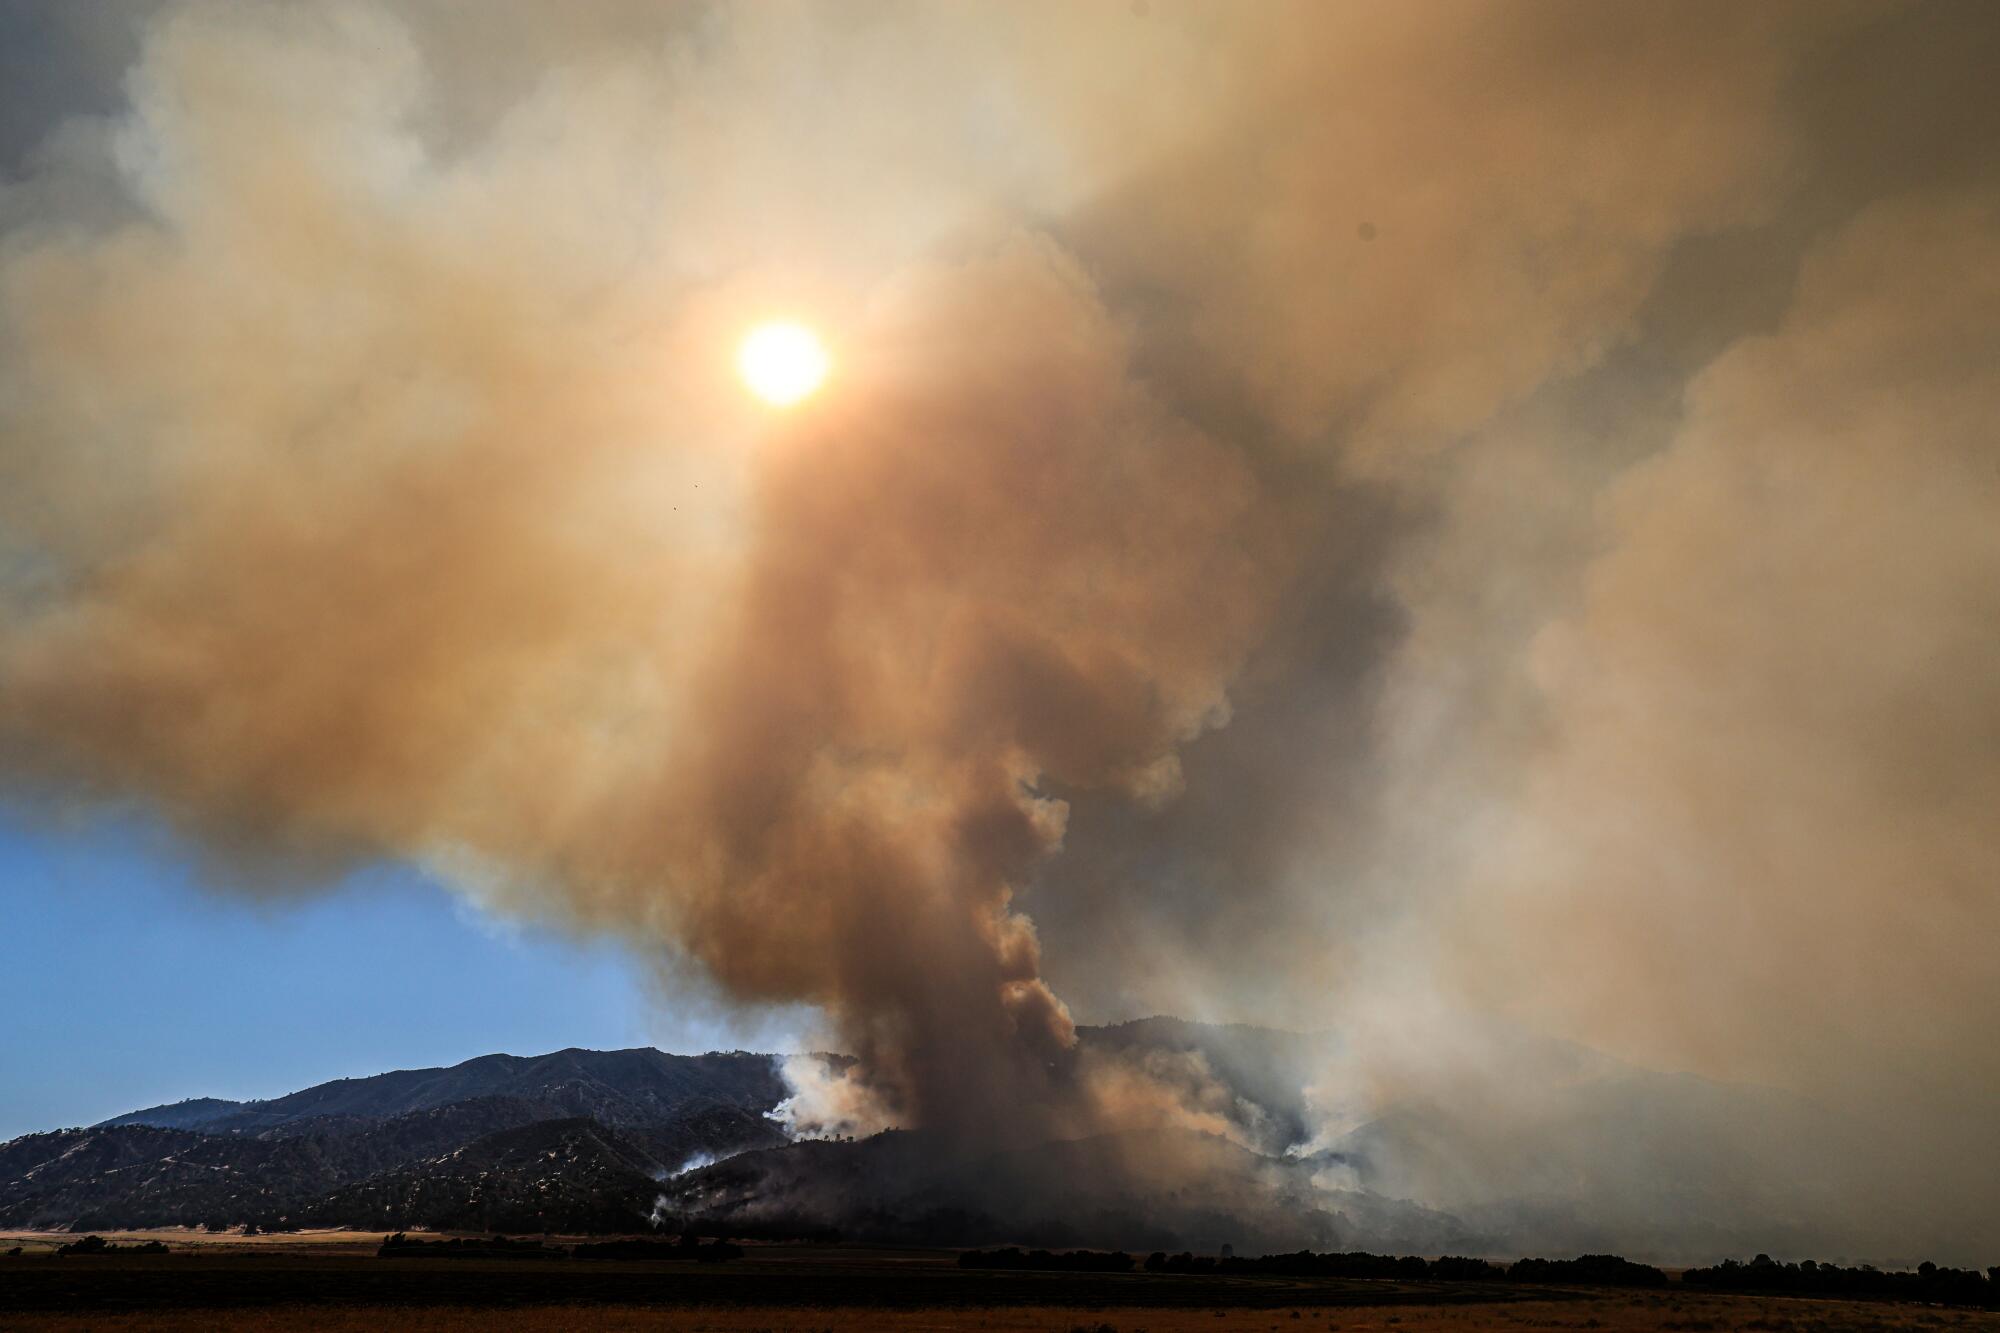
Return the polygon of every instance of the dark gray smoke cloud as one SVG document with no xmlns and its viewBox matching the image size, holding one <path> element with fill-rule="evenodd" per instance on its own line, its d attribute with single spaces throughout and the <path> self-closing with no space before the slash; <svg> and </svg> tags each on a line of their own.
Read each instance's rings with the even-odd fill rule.
<svg viewBox="0 0 2000 1333">
<path fill-rule="evenodd" d="M 1635 1064 L 1770 1085 L 1854 1119 L 1815 1161 L 1891 1134 L 1951 1241 L 1996 1200 L 1991 1173 L 1957 1171 L 1992 1109 L 1999 726 L 1995 446 L 1995 24 L 1982 6 L 1209 5 L 720 7 L 195 4 L 4 9 L 6 30 L 76 78 L 9 81 L 0 282 L 0 754 L 22 799 L 143 804 L 252 882 L 308 882 L 356 858 L 418 859 L 491 908 L 619 934 L 740 1002 L 815 1005 L 860 1060 L 853 1080 L 809 1081 L 807 1115 L 1030 1140 L 1160 1121 L 1247 1136 L 1194 1061 L 1166 1069 L 1079 1054 L 1070 1019 L 1167 1011 L 1340 1030 L 1345 1052 L 1315 1076 L 1319 1147 L 1373 1125 L 1370 1187 L 1528 1227 L 1505 1203 L 1537 1193 L 1545 1235 L 1642 1235 L 1613 1207 L 1687 1162 L 1590 1145 L 1599 1183 L 1550 1202 L 1561 1168 L 1496 1172 L 1529 1139 L 1597 1144 L 1576 1121 L 1672 1092 L 1500 1023 L 1591 1043 Z M 729 375 L 734 339 L 773 313 L 816 323 L 837 359 L 827 391 L 783 417 L 752 407 Z M 1492 1108 L 1477 1168 L 1395 1127 L 1409 1106 Z M 1849 1188 L 1907 1229 L 1924 1213 L 1873 1176 Z"/>
</svg>

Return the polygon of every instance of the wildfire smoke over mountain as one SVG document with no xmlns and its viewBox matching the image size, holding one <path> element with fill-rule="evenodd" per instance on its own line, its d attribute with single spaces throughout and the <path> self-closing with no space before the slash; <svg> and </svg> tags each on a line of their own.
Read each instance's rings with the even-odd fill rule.
<svg viewBox="0 0 2000 1333">
<path fill-rule="evenodd" d="M 1991 1113 L 2000 915 L 2000 472 L 1994 465 L 2000 294 L 1990 16 L 1980 6 L 1297 5 L 661 6 L 161 4 L 42 24 L 101 77 L 60 98 L 24 84 L 7 111 L 17 155 L 0 207 L 0 758 L 18 802 L 86 811 L 135 802 L 215 857 L 217 878 L 296 890 L 381 857 L 421 862 L 491 909 L 619 935 L 735 1004 L 813 1006 L 857 1065 L 801 1088 L 803 1116 L 1023 1144 L 1159 1123 L 1249 1133 L 1197 1056 L 1171 1067 L 1080 1053 L 1070 1013 L 1254 1016 L 1348 1035 L 1315 1089 L 1328 1133 L 1400 1098 L 1548 1083 L 1468 1035 L 1501 1018 L 1655 1065 L 1777 1085 L 1904 1130 L 1910 1178 L 1941 1182 L 1940 1215 L 1991 1217 L 1993 1168 L 1955 1171 Z M 780 413 L 747 397 L 731 370 L 738 340 L 776 309 L 820 331 L 838 372 Z"/>
</svg>

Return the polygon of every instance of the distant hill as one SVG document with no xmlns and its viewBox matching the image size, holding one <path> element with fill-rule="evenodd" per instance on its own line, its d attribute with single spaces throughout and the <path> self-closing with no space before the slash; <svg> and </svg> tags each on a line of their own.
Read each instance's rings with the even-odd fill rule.
<svg viewBox="0 0 2000 1333">
<path fill-rule="evenodd" d="M 0 1145 L 0 1226 L 100 1228 L 173 1224 L 614 1231 L 691 1222 L 711 1231 L 973 1244 L 1300 1248 L 1509 1255 L 1607 1250 L 1669 1263 L 1762 1249 L 1900 1258 L 1916 1250 L 1954 1259 L 1990 1238 L 1944 1234 L 1897 1167 L 1893 1138 L 1870 1134 L 1804 1099 L 1772 1090 L 1641 1070 L 1582 1048 L 1498 1029 L 1446 1058 L 1412 1060 L 1413 1072 L 1387 1105 L 1316 1107 L 1305 1089 L 1339 1092 L 1346 1051 L 1338 1037 L 1157 1018 L 1079 1030 L 1082 1062 L 1121 1063 L 1180 1090 L 1220 1137 L 1159 1128 L 1009 1149 L 896 1132 L 857 1142 L 788 1142 L 769 1114 L 788 1093 L 775 1056 L 738 1052 L 680 1057 L 649 1049 L 485 1056 L 453 1066 L 339 1080 L 253 1103 L 198 1099 L 132 1112 L 87 1129 L 30 1135 Z"/>
<path fill-rule="evenodd" d="M 136 1111 L 101 1122 L 103 1128 L 132 1125 L 171 1129 L 191 1129 L 213 1121 L 240 1108 L 242 1103 L 222 1099 L 202 1097 Z"/>
<path fill-rule="evenodd" d="M 334 1081 L 268 1100 L 241 1103 L 205 1097 L 128 1113 L 86 1129 L 28 1135 L 0 1145 L 0 1225 L 69 1228 L 171 1225 L 327 1225 L 435 1227 L 531 1222 L 569 1230 L 628 1229 L 643 1224 L 656 1193 L 655 1183 L 688 1165 L 785 1142 L 784 1135 L 766 1115 L 788 1093 L 772 1056 L 737 1052 L 684 1057 L 645 1048 L 606 1052 L 571 1049 L 536 1057 L 486 1056 L 453 1066 Z"/>
<path fill-rule="evenodd" d="M 102 1122 L 100 1128 L 127 1125 L 196 1129 L 211 1133 L 256 1132 L 312 1118 L 347 1117 L 379 1120 L 478 1098 L 507 1097 L 536 1102 L 563 1116 L 587 1116 L 609 1125 L 653 1125 L 670 1121 L 695 1105 L 724 1105 L 761 1111 L 772 1107 L 787 1094 L 772 1056 L 740 1052 L 685 1056 L 644 1048 L 601 1052 L 571 1048 L 540 1056 L 488 1055 L 445 1068 L 406 1070 L 319 1084 L 275 1099 L 246 1102 L 198 1099 L 136 1111 Z"/>
</svg>

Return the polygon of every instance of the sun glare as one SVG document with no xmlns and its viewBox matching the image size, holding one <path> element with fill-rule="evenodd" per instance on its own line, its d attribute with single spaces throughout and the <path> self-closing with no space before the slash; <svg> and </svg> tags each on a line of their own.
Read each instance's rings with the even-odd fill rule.
<svg viewBox="0 0 2000 1333">
<path fill-rule="evenodd" d="M 763 401 L 777 407 L 791 406 L 819 389 L 829 370 L 830 360 L 818 337 L 805 326 L 790 321 L 763 324 L 748 332 L 738 350 L 738 370 L 746 386 Z"/>
</svg>

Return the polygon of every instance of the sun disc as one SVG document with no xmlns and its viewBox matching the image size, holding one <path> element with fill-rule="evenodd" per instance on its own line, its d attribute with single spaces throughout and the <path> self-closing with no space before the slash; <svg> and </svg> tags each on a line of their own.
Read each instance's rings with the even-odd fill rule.
<svg viewBox="0 0 2000 1333">
<path fill-rule="evenodd" d="M 830 369 L 830 359 L 818 337 L 807 327 L 793 322 L 773 322 L 757 326 L 746 335 L 739 348 L 737 361 L 739 373 L 750 391 L 771 406 L 788 407 L 819 389 Z"/>
</svg>

